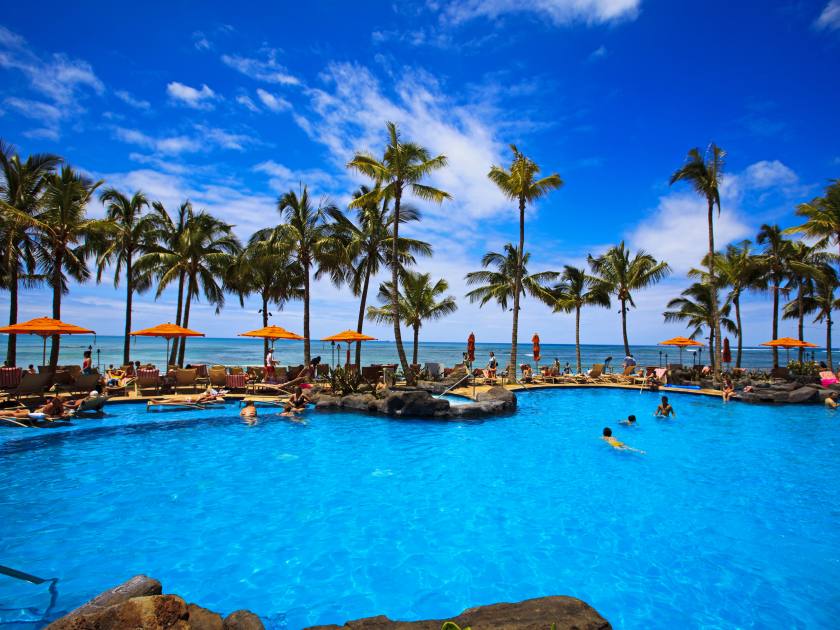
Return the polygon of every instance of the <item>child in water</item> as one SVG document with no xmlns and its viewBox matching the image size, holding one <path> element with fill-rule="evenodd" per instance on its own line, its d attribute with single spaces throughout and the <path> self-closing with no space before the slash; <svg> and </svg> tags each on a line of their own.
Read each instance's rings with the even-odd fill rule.
<svg viewBox="0 0 840 630">
<path fill-rule="evenodd" d="M 608 443 L 612 447 L 619 450 L 631 451 L 644 454 L 645 452 L 641 450 L 633 448 L 621 442 L 612 436 L 612 430 L 608 427 L 603 429 L 602 439 Z"/>
<path fill-rule="evenodd" d="M 657 417 L 661 417 L 666 418 L 670 416 L 676 417 L 675 411 L 669 403 L 667 396 L 662 396 L 660 405 L 658 406 L 656 411 L 654 415 Z"/>
<path fill-rule="evenodd" d="M 636 417 L 637 416 L 630 414 L 626 420 L 619 421 L 619 424 L 621 424 L 629 426 L 637 426 L 636 423 Z"/>
</svg>

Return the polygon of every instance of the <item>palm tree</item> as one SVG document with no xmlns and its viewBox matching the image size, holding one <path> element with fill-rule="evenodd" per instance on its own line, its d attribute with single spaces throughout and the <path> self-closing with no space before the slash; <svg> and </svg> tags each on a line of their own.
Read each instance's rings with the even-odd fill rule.
<svg viewBox="0 0 840 630">
<path fill-rule="evenodd" d="M 17 324 L 19 291 L 21 280 L 29 284 L 34 277 L 36 262 L 32 219 L 39 211 L 46 182 L 46 177 L 61 161 L 60 157 L 48 154 L 30 155 L 24 162 L 14 151 L 13 147 L 0 140 L 0 206 L 3 210 L 0 226 L 0 245 L 2 252 L 0 259 L 0 287 L 9 290 L 9 325 Z M 16 365 L 16 335 L 9 335 L 6 358 L 10 365 Z"/>
<path fill-rule="evenodd" d="M 375 189 L 356 198 L 349 204 L 351 208 L 364 206 L 380 194 L 394 201 L 392 253 L 390 261 L 392 297 L 390 301 L 393 311 L 393 322 L 396 347 L 403 371 L 409 384 L 413 384 L 415 378 L 409 368 L 401 338 L 400 315 L 398 311 L 399 267 L 398 261 L 399 227 L 401 223 L 401 208 L 404 195 L 410 193 L 423 200 L 439 203 L 452 198 L 449 193 L 421 183 L 423 179 L 435 171 L 446 166 L 447 160 L 444 155 L 432 156 L 428 150 L 413 142 L 404 142 L 395 123 L 387 121 L 388 142 L 381 160 L 365 153 L 357 153 L 346 166 L 368 177 L 382 189 L 378 194 Z"/>
<path fill-rule="evenodd" d="M 513 296 L 513 311 L 511 353 L 511 364 L 516 366 L 518 337 L 519 301 L 524 274 L 525 210 L 527 205 L 546 195 L 553 190 L 561 188 L 564 180 L 556 173 L 536 179 L 541 170 L 535 162 L 521 153 L 515 145 L 509 145 L 514 155 L 509 169 L 499 166 L 492 166 L 488 174 L 489 179 L 495 184 L 508 199 L 518 202 L 519 214 L 519 226 L 518 263 L 514 270 L 515 289 Z"/>
<path fill-rule="evenodd" d="M 789 269 L 789 279 L 786 288 L 790 291 L 796 288 L 796 297 L 785 305 L 783 309 L 783 319 L 796 319 L 798 323 L 798 341 L 804 341 L 805 297 L 813 295 L 817 278 L 823 273 L 822 269 L 823 265 L 827 264 L 831 257 L 817 247 L 812 247 L 802 241 L 795 241 L 790 243 L 790 253 L 787 261 Z M 799 347 L 798 352 L 798 361 L 802 361 L 804 357 L 804 347 Z"/>
<path fill-rule="evenodd" d="M 714 353 L 714 379 L 719 382 L 721 366 L 721 330 L 717 315 L 719 310 L 717 289 L 718 285 L 715 268 L 714 221 L 714 210 L 716 206 L 719 214 L 721 209 L 719 188 L 722 178 L 726 152 L 712 142 L 707 149 L 704 157 L 697 147 L 690 150 L 685 164 L 671 175 L 670 181 L 671 185 L 679 181 L 687 181 L 692 185 L 697 193 L 706 199 L 708 212 L 708 284 L 711 289 L 712 330 L 715 338 Z"/>
<path fill-rule="evenodd" d="M 809 202 L 801 204 L 797 207 L 796 215 L 805 217 L 806 221 L 803 225 L 787 229 L 784 233 L 802 233 L 808 237 L 819 239 L 817 246 L 824 247 L 832 243 L 840 248 L 840 179 L 833 179 L 828 185 L 824 197 L 818 197 Z"/>
<path fill-rule="evenodd" d="M 407 271 L 402 274 L 402 289 L 400 290 L 398 307 L 402 321 L 413 329 L 413 344 L 412 365 L 418 365 L 419 331 L 424 321 L 437 320 L 456 311 L 457 305 L 453 296 L 447 296 L 440 299 L 449 289 L 448 283 L 443 279 L 432 282 L 430 273 Z M 389 282 L 380 284 L 379 299 L 383 306 L 369 308 L 366 316 L 373 321 L 384 323 L 391 323 L 393 315 L 393 309 L 390 302 L 393 291 Z"/>
<path fill-rule="evenodd" d="M 778 339 L 779 309 L 780 294 L 788 291 L 781 286 L 788 274 L 788 259 L 791 253 L 791 243 L 784 238 L 781 228 L 777 225 L 762 224 L 757 237 L 757 242 L 765 247 L 760 259 L 766 283 L 773 294 L 772 340 Z M 773 367 L 777 369 L 779 365 L 778 356 L 778 348 L 772 347 Z"/>
<path fill-rule="evenodd" d="M 840 299 L 835 298 L 835 291 L 838 286 L 838 276 L 836 271 L 831 265 L 825 264 L 821 266 L 821 272 L 815 278 L 815 291 L 810 295 L 806 295 L 803 299 L 803 306 L 805 314 L 816 314 L 815 323 L 825 322 L 826 328 L 826 341 L 827 363 L 828 369 L 833 371 L 832 348 L 832 312 L 840 307 Z"/>
<path fill-rule="evenodd" d="M 240 305 L 244 306 L 244 298 L 251 294 L 260 296 L 263 328 L 269 325 L 269 307 L 273 305 L 280 311 L 288 301 L 303 299 L 303 268 L 292 256 L 291 248 L 285 243 L 279 243 L 272 239 L 272 228 L 257 231 L 250 239 L 248 244 L 236 258 L 226 275 L 226 286 L 240 297 Z M 264 339 L 264 356 L 268 351 L 269 339 Z"/>
<path fill-rule="evenodd" d="M 379 198 L 356 208 L 356 224 L 337 209 L 331 213 L 333 221 L 333 232 L 342 251 L 339 266 L 344 269 L 344 278 L 355 296 L 360 297 L 357 327 L 357 332 L 362 333 L 370 281 L 391 258 L 393 245 L 393 215 L 388 198 L 380 194 Z M 415 263 L 415 255 L 430 256 L 432 251 L 429 243 L 400 236 L 397 244 L 398 262 L 402 268 Z M 403 204 L 400 215 L 400 223 L 419 221 L 421 213 L 413 207 Z M 355 364 L 358 371 L 361 367 L 361 344 L 356 344 Z M 358 198 L 371 192 L 369 188 L 362 186 L 353 196 Z"/>
<path fill-rule="evenodd" d="M 631 259 L 631 253 L 622 241 L 618 246 L 614 246 L 598 258 L 588 255 L 588 261 L 597 279 L 607 287 L 608 292 L 615 295 L 621 304 L 622 331 L 625 353 L 630 353 L 627 331 L 627 306 L 636 307 L 631 292 L 651 286 L 666 277 L 670 272 L 670 266 L 665 262 L 660 262 L 643 250 L 639 250 Z"/>
<path fill-rule="evenodd" d="M 550 293 L 551 298 L 549 303 L 553 306 L 555 312 L 575 312 L 576 349 L 577 373 L 581 373 L 580 329 L 581 311 L 584 306 L 591 306 L 610 307 L 610 297 L 608 288 L 595 278 L 587 274 L 585 270 L 570 265 L 566 265 L 562 274 L 560 283 L 554 286 Z"/>
<path fill-rule="evenodd" d="M 154 216 L 143 213 L 143 209 L 148 207 L 149 203 L 145 195 L 139 191 L 135 192 L 131 198 L 114 188 L 108 188 L 99 196 L 106 208 L 106 217 L 112 224 L 112 232 L 105 247 L 98 257 L 97 282 L 101 281 L 102 274 L 107 266 L 114 264 L 114 286 L 118 288 L 122 268 L 125 267 L 126 289 L 126 304 L 123 365 L 130 362 L 130 337 L 133 295 L 135 291 L 142 292 L 148 289 L 151 284 L 149 275 L 137 274 L 134 267 L 135 255 L 143 255 L 154 242 L 157 234 Z"/>
<path fill-rule="evenodd" d="M 704 282 L 696 282 L 682 292 L 681 297 L 670 300 L 667 305 L 668 310 L 663 313 L 665 322 L 684 322 L 688 327 L 693 329 L 689 336 L 692 340 L 702 336 L 704 328 L 708 328 L 710 335 L 710 346 L 720 340 L 715 337 L 714 325 L 716 321 L 713 307 L 714 291 L 710 285 Z M 726 303 L 717 311 L 718 321 L 722 328 L 733 333 L 737 330 L 735 324 L 729 317 L 730 304 Z"/>
<path fill-rule="evenodd" d="M 64 166 L 59 173 L 47 174 L 42 209 L 36 216 L 39 242 L 39 262 L 53 290 L 52 317 L 60 320 L 61 308 L 61 297 L 68 292 L 68 277 L 79 282 L 84 282 L 91 276 L 85 260 L 98 246 L 98 242 L 106 230 L 110 231 L 110 223 L 89 219 L 86 214 L 86 208 L 95 191 L 103 182 L 94 182 L 77 172 L 71 166 Z M 60 335 L 53 335 L 49 365 L 52 370 L 57 365 L 60 347 Z"/>
<path fill-rule="evenodd" d="M 292 256 L 300 265 L 303 271 L 304 303 L 303 329 L 304 343 L 304 362 L 307 367 L 310 363 L 310 303 L 311 299 L 310 280 L 310 272 L 313 266 L 320 265 L 315 269 L 319 274 L 326 269 L 321 264 L 325 259 L 323 252 L 330 244 L 330 228 L 325 220 L 336 207 L 323 202 L 316 207 L 311 204 L 308 189 L 305 185 L 300 194 L 290 191 L 279 197 L 277 208 L 284 222 L 275 227 L 270 239 L 279 245 L 288 247 Z"/>
</svg>

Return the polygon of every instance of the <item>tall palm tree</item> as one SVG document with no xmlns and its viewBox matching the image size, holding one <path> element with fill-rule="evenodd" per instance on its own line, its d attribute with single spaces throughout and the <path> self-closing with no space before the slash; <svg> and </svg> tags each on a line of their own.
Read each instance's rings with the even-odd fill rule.
<svg viewBox="0 0 840 630">
<path fill-rule="evenodd" d="M 433 283 L 430 273 L 407 271 L 402 274 L 402 287 L 399 294 L 399 310 L 402 321 L 413 329 L 413 342 L 412 365 L 418 365 L 419 332 L 424 321 L 436 320 L 457 311 L 457 303 L 452 295 L 441 298 L 449 289 L 448 283 L 442 278 Z M 393 292 L 389 282 L 380 284 L 378 297 L 383 306 L 369 308 L 366 316 L 373 321 L 384 323 L 391 323 L 393 315 L 393 309 L 390 302 Z"/>
<path fill-rule="evenodd" d="M 249 295 L 256 295 L 260 297 L 263 328 L 268 326 L 271 305 L 281 311 L 287 302 L 303 298 L 303 270 L 299 262 L 293 258 L 291 248 L 285 243 L 279 243 L 271 238 L 273 229 L 268 228 L 257 232 L 251 237 L 246 247 L 236 257 L 226 276 L 226 286 L 240 297 L 240 304 L 244 306 L 244 298 Z M 269 339 L 264 339 L 264 356 L 268 351 Z"/>
<path fill-rule="evenodd" d="M 590 306 L 610 307 L 610 297 L 608 288 L 601 282 L 589 274 L 583 269 L 566 264 L 562 273 L 560 282 L 551 289 L 549 304 L 553 306 L 555 312 L 575 313 L 576 364 L 577 374 L 582 372 L 580 342 L 580 331 L 581 311 L 583 307 Z"/>
<path fill-rule="evenodd" d="M 823 272 L 821 268 L 833 258 L 817 247 L 813 247 L 801 241 L 792 241 L 788 260 L 789 272 L 789 279 L 786 287 L 789 291 L 796 290 L 796 296 L 783 307 L 783 319 L 796 319 L 798 323 L 798 341 L 804 341 L 805 297 L 814 294 L 817 279 Z M 802 361 L 804 357 L 804 348 L 800 347 L 798 351 L 798 361 Z"/>
<path fill-rule="evenodd" d="M 393 200 L 394 208 L 392 255 L 390 259 L 393 320 L 396 347 L 403 371 L 409 384 L 413 384 L 415 378 L 409 368 L 402 341 L 398 308 L 399 272 L 398 256 L 399 230 L 403 197 L 409 193 L 423 200 L 439 203 L 452 198 L 448 192 L 421 183 L 423 179 L 435 171 L 446 166 L 447 158 L 443 155 L 432 157 L 428 150 L 417 143 L 402 141 L 396 123 L 387 122 L 388 143 L 381 160 L 367 153 L 357 153 L 346 166 L 368 177 L 382 189 L 380 194 L 373 190 L 352 200 L 349 205 L 354 208 L 363 206 L 381 194 Z"/>
<path fill-rule="evenodd" d="M 788 275 L 788 262 L 791 252 L 791 242 L 784 238 L 784 233 L 778 225 L 762 224 L 757 237 L 757 242 L 765 246 L 760 259 L 762 266 L 766 283 L 772 294 L 773 301 L 772 340 L 778 339 L 779 310 L 780 294 L 788 291 L 782 285 Z M 772 347 L 773 367 L 777 368 L 779 364 L 777 347 Z"/>
<path fill-rule="evenodd" d="M 115 188 L 108 188 L 99 196 L 105 206 L 107 219 L 112 223 L 112 232 L 98 258 L 97 282 L 101 281 L 103 271 L 110 265 L 115 265 L 114 274 L 114 286 L 118 288 L 122 269 L 125 266 L 126 292 L 126 302 L 123 359 L 123 365 L 130 362 L 130 334 L 131 329 L 133 293 L 146 291 L 151 285 L 150 276 L 136 273 L 134 266 L 135 257 L 144 254 L 154 242 L 157 235 L 154 216 L 142 213 L 149 205 L 147 198 L 141 191 L 136 191 L 130 198 Z"/>
<path fill-rule="evenodd" d="M 515 289 L 513 296 L 513 310 L 511 356 L 511 364 L 516 365 L 517 355 L 520 288 L 524 274 L 525 210 L 528 204 L 532 204 L 538 199 L 563 186 L 563 181 L 557 172 L 537 180 L 540 168 L 534 161 L 521 153 L 515 145 L 510 145 L 513 156 L 510 167 L 492 166 L 488 174 L 489 179 L 495 184 L 508 199 L 518 202 L 519 216 L 519 225 L 518 262 L 514 270 Z"/>
<path fill-rule="evenodd" d="M 824 196 L 816 198 L 809 202 L 801 204 L 797 207 L 796 214 L 805 218 L 806 222 L 802 225 L 787 229 L 784 233 L 801 233 L 808 237 L 819 239 L 818 246 L 825 247 L 832 243 L 840 249 L 840 179 L 832 179 L 827 187 Z"/>
<path fill-rule="evenodd" d="M 331 213 L 334 233 L 342 251 L 340 265 L 344 270 L 344 278 L 355 296 L 360 297 L 357 326 L 357 332 L 362 333 L 370 281 L 391 258 L 393 246 L 393 213 L 390 207 L 390 200 L 380 193 L 379 198 L 356 208 L 356 223 L 337 210 Z M 432 251 L 429 243 L 400 236 L 397 245 L 399 264 L 403 267 L 414 264 L 416 255 L 430 256 Z M 400 215 L 400 223 L 419 221 L 420 211 L 404 203 Z M 361 344 L 356 344 L 355 364 L 358 371 L 361 367 Z M 358 198 L 371 192 L 368 187 L 362 185 L 353 197 Z"/>
<path fill-rule="evenodd" d="M 109 222 L 93 220 L 87 217 L 86 208 L 95 191 L 103 182 L 94 182 L 68 166 L 64 166 L 60 172 L 47 175 L 42 208 L 36 217 L 39 243 L 39 262 L 53 290 L 52 317 L 60 319 L 61 312 L 61 297 L 68 292 L 68 277 L 79 282 L 85 282 L 91 276 L 86 261 L 87 257 L 97 249 L 105 231 L 111 231 Z M 53 335 L 49 365 L 52 370 L 57 365 L 60 347 L 60 335 Z"/>
<path fill-rule="evenodd" d="M 316 206 L 311 203 L 307 187 L 304 185 L 300 194 L 290 191 L 281 196 L 278 201 L 277 208 L 284 222 L 277 226 L 270 238 L 275 242 L 288 247 L 292 256 L 300 265 L 303 271 L 304 303 L 303 329 L 305 366 L 310 366 L 310 304 L 311 300 L 310 273 L 314 266 L 317 272 L 323 270 L 319 266 L 324 259 L 323 252 L 330 244 L 330 228 L 326 221 L 330 212 L 336 209 L 333 205 L 323 202 Z"/>
<path fill-rule="evenodd" d="M 827 363 L 828 369 L 833 371 L 832 344 L 832 311 L 840 308 L 840 299 L 835 298 L 835 291 L 840 283 L 837 272 L 832 265 L 825 264 L 821 266 L 821 273 L 815 277 L 815 289 L 813 293 L 803 298 L 804 313 L 809 314 L 816 314 L 815 323 L 825 322 L 826 328 L 826 341 Z"/>
<path fill-rule="evenodd" d="M 670 266 L 665 262 L 660 262 L 643 250 L 639 250 L 631 259 L 631 253 L 623 241 L 616 246 L 612 247 L 599 257 L 588 256 L 588 262 L 596 278 L 607 287 L 608 291 L 616 296 L 621 305 L 622 330 L 625 353 L 630 353 L 627 331 L 627 315 L 628 305 L 635 307 L 632 292 L 654 285 L 670 273 Z"/>
<path fill-rule="evenodd" d="M 712 142 L 703 156 L 698 148 L 691 149 L 683 166 L 672 174 L 670 181 L 671 185 L 679 181 L 685 181 L 691 184 L 699 195 L 705 198 L 707 203 L 708 243 L 708 284 L 711 290 L 712 329 L 715 338 L 714 353 L 714 379 L 719 382 L 721 366 L 721 331 L 718 319 L 718 285 L 715 267 L 714 220 L 714 210 L 716 206 L 719 216 L 721 208 L 719 188 L 723 175 L 724 160 L 727 153 Z"/>
<path fill-rule="evenodd" d="M 58 156 L 47 154 L 30 155 L 23 162 L 12 146 L 0 140 L 0 206 L 3 210 L 0 226 L 0 247 L 2 251 L 0 258 L 0 287 L 9 290 L 9 325 L 17 324 L 19 291 L 21 280 L 27 282 L 34 277 L 36 262 L 33 224 L 31 220 L 39 211 L 46 182 L 46 176 L 62 161 Z M 16 365 L 16 335 L 9 335 L 6 358 L 10 365 Z"/>
<path fill-rule="evenodd" d="M 729 317 L 730 303 L 726 303 L 717 312 L 718 319 L 716 321 L 713 307 L 714 291 L 710 285 L 704 282 L 698 282 L 693 284 L 681 293 L 681 297 L 670 300 L 667 305 L 668 310 L 663 313 L 665 322 L 684 322 L 692 330 L 689 336 L 692 340 L 702 336 L 704 328 L 708 328 L 710 335 L 710 345 L 718 341 L 713 325 L 718 321 L 723 329 L 733 333 L 737 330 L 735 324 Z"/>
</svg>

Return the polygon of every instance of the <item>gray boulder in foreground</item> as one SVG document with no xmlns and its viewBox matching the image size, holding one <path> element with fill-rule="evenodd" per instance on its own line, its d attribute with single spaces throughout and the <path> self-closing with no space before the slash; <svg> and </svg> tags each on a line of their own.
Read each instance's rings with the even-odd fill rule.
<svg viewBox="0 0 840 630">
<path fill-rule="evenodd" d="M 595 609 L 579 599 L 562 596 L 549 596 L 516 603 L 503 603 L 471 608 L 451 619 L 428 620 L 411 622 L 405 621 L 394 621 L 384 616 L 380 616 L 350 621 L 341 626 L 334 625 L 314 626 L 305 630 L 439 630 L 445 621 L 452 621 L 462 628 L 470 627 L 474 630 L 549 630 L 553 623 L 556 630 L 609 630 L 612 626 Z"/>
</svg>

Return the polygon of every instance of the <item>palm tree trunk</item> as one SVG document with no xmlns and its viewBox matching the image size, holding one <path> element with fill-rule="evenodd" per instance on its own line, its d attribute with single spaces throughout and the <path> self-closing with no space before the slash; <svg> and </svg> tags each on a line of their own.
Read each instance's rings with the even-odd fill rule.
<svg viewBox="0 0 840 630">
<path fill-rule="evenodd" d="M 188 329 L 189 323 L 191 301 L 192 297 L 196 291 L 193 278 L 191 276 L 188 281 L 183 314 L 183 327 Z M 185 347 L 186 339 L 185 337 L 181 339 L 181 341 L 179 348 L 177 364 L 178 367 L 183 367 L 184 363 Z M 167 370 L 166 366 L 163 370 Z"/>
<path fill-rule="evenodd" d="M 775 340 L 778 338 L 778 319 L 779 297 L 779 284 L 777 281 L 773 287 L 773 306 L 772 329 L 772 339 Z M 779 368 L 778 352 L 778 348 L 774 346 L 772 349 L 773 357 L 773 368 Z"/>
<path fill-rule="evenodd" d="M 9 287 L 10 293 L 9 316 L 9 325 L 13 325 L 17 323 L 18 307 L 18 269 L 16 264 L 10 258 L 10 272 Z M 13 334 L 8 336 L 6 360 L 10 366 L 16 366 L 16 342 L 17 336 Z"/>
<path fill-rule="evenodd" d="M 743 334 L 740 309 L 740 298 L 737 294 L 733 299 L 733 303 L 735 308 L 737 335 L 736 368 L 740 368 L 742 359 L 743 338 Z"/>
<path fill-rule="evenodd" d="M 709 197 L 708 204 L 708 231 L 709 251 L 708 255 L 709 261 L 709 278 L 711 298 L 712 322 L 712 330 L 714 338 L 714 345 L 713 350 L 714 354 L 713 367 L 714 382 L 720 382 L 722 352 L 721 331 L 718 302 L 717 284 L 715 274 L 715 262 L 714 255 L 715 251 L 714 242 L 714 227 L 713 223 L 714 211 L 714 201 Z"/>
<path fill-rule="evenodd" d="M 417 365 L 418 361 L 419 332 L 420 328 L 419 324 L 414 326 L 413 327 L 413 352 L 412 365 Z"/>
<path fill-rule="evenodd" d="M 399 225 L 400 219 L 401 195 L 401 189 L 398 185 L 395 190 L 394 205 L 394 229 L 391 260 L 392 282 L 391 300 L 392 316 L 394 328 L 395 342 L 401 366 L 408 385 L 414 385 L 414 377 L 409 368 L 403 345 L 401 336 L 399 312 L 398 291 L 398 271 L 399 267 L 398 256 Z"/>
<path fill-rule="evenodd" d="M 827 363 L 828 369 L 833 372 L 832 351 L 832 333 L 831 329 L 832 325 L 831 313 L 831 309 L 829 308 L 827 313 L 826 320 L 826 341 L 827 359 Z"/>
<path fill-rule="evenodd" d="M 577 305 L 576 310 L 576 364 L 577 373 L 580 374 L 582 371 L 581 353 L 580 346 L 580 329 L 581 307 Z"/>
<path fill-rule="evenodd" d="M 54 263 L 54 269 L 52 281 L 53 287 L 53 292 L 52 315 L 54 319 L 60 319 L 61 307 L 61 273 L 63 258 L 62 252 L 58 251 Z M 57 365 L 60 348 L 60 335 L 53 335 L 51 339 L 51 347 L 49 363 L 50 371 L 54 371 Z"/>
<path fill-rule="evenodd" d="M 357 332 L 362 334 L 367 295 L 369 290 L 370 272 L 370 265 L 366 265 L 365 277 L 361 294 L 359 312 L 357 324 Z M 356 349 L 355 362 L 357 373 L 361 374 L 361 344 L 357 342 Z"/>
<path fill-rule="evenodd" d="M 179 276 L 176 318 L 176 325 L 181 326 L 182 320 L 183 297 L 185 281 L 185 273 L 182 271 Z M 172 347 L 168 363 L 174 365 L 176 361 L 182 339 L 180 338 L 175 338 Z"/>
<path fill-rule="evenodd" d="M 510 369 L 515 379 L 517 372 L 518 325 L 520 306 L 520 296 L 522 292 L 522 278 L 524 243 L 524 226 L 525 200 L 523 196 L 519 197 L 519 240 L 517 252 L 517 260 L 515 276 L 513 303 L 512 335 L 511 346 Z"/>
<path fill-rule="evenodd" d="M 261 297 L 262 297 L 262 320 L 264 328 L 268 326 L 268 300 L 267 296 L 264 292 Z M 263 353 L 263 358 L 268 354 L 269 342 L 267 338 L 264 338 L 263 341 L 264 348 Z"/>
<path fill-rule="evenodd" d="M 800 285 L 798 289 L 797 299 L 798 313 L 798 339 L 800 342 L 804 341 L 804 314 L 803 291 L 804 287 L 800 281 Z M 798 361 L 802 363 L 804 356 L 804 348 L 800 347 L 798 350 Z"/>
<path fill-rule="evenodd" d="M 624 347 L 626 356 L 630 355 L 630 351 L 627 333 L 627 315 L 626 300 L 622 299 L 621 302 L 621 307 L 622 327 Z"/>
<path fill-rule="evenodd" d="M 308 368 L 310 364 L 310 280 L 309 276 L 310 264 L 307 256 L 304 256 L 303 264 L 304 268 L 304 313 L 303 317 L 304 347 L 304 367 Z"/>
<path fill-rule="evenodd" d="M 717 367 L 717 363 L 716 358 L 713 353 L 710 353 L 710 362 L 713 372 Z M 715 336 L 714 331 L 710 331 L 710 348 L 713 348 L 715 343 L 717 340 Z"/>
<path fill-rule="evenodd" d="M 126 265 L 126 309 L 125 318 L 124 341 L 123 366 L 128 364 L 130 359 L 130 333 L 132 317 L 133 280 L 132 273 L 132 256 L 130 251 L 128 251 Z"/>
</svg>

